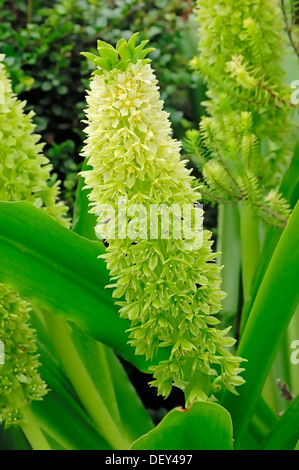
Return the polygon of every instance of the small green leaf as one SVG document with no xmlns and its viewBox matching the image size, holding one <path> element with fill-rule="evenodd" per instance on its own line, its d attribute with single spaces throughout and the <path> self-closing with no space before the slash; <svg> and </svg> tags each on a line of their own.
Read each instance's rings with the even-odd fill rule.
<svg viewBox="0 0 299 470">
<path fill-rule="evenodd" d="M 147 49 L 146 49 L 142 51 L 137 55 L 136 56 L 137 59 L 143 59 L 147 56 L 146 55 L 150 53 L 150 52 L 156 50 L 153 48 L 149 48 Z"/>
<path fill-rule="evenodd" d="M 129 320 L 133 320 L 137 318 L 139 313 L 140 307 L 138 303 L 135 303 L 132 308 L 130 308 L 128 312 L 128 316 Z"/>
<path fill-rule="evenodd" d="M 163 420 L 151 431 L 143 436 L 133 443 L 130 450 L 229 450 L 233 450 L 233 445 L 232 422 L 229 413 L 223 408 L 215 403 L 205 402 L 196 402 L 188 410 L 179 409 L 175 409 L 169 412 Z"/>
<path fill-rule="evenodd" d="M 85 56 L 87 59 L 93 62 L 95 62 L 95 60 L 99 58 L 99 57 L 94 54 L 87 52 L 81 52 L 81 55 Z"/>
<path fill-rule="evenodd" d="M 158 261 L 158 256 L 156 253 L 155 255 L 151 256 L 149 262 L 149 267 L 151 271 L 154 271 L 155 267 L 156 268 Z"/>
<path fill-rule="evenodd" d="M 123 38 L 121 38 L 118 42 L 116 46 L 116 50 L 119 51 L 120 46 L 127 43 L 127 41 Z"/>
<path fill-rule="evenodd" d="M 106 58 L 110 60 L 113 64 L 115 63 L 118 57 L 118 53 L 117 52 L 114 48 L 102 47 L 100 48 L 98 48 L 99 53 L 101 57 L 102 58 Z"/>
<path fill-rule="evenodd" d="M 112 66 L 109 60 L 105 58 L 98 58 L 94 60 L 95 64 L 100 67 L 108 71 L 110 71 L 112 67 Z"/>
<path fill-rule="evenodd" d="M 106 42 L 99 40 L 97 42 L 97 49 L 99 50 L 101 48 L 108 48 L 112 50 L 115 50 L 113 46 Z"/>
<path fill-rule="evenodd" d="M 128 42 L 128 49 L 130 52 L 132 57 L 133 57 L 135 48 L 136 41 L 136 37 L 137 37 L 139 33 L 137 32 L 135 33 L 134 33 Z"/>
<path fill-rule="evenodd" d="M 142 41 L 140 45 L 135 48 L 135 55 L 136 55 L 142 51 L 147 43 L 150 41 L 147 40 L 143 40 L 145 41 Z"/>
<path fill-rule="evenodd" d="M 127 59 L 129 60 L 121 60 L 117 62 L 117 68 L 123 71 L 125 71 L 127 67 L 131 61 L 131 59 Z"/>
<path fill-rule="evenodd" d="M 123 43 L 119 48 L 118 52 L 121 58 L 121 59 L 126 60 L 130 60 L 131 58 L 131 54 L 128 48 L 127 44 Z"/>
</svg>

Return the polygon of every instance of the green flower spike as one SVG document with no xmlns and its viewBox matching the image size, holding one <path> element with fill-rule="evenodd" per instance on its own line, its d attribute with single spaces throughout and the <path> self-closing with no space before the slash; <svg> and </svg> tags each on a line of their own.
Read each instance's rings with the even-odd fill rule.
<svg viewBox="0 0 299 470">
<path fill-rule="evenodd" d="M 66 218 L 67 208 L 62 202 L 58 202 L 59 190 L 58 183 L 50 187 L 47 182 L 50 177 L 51 166 L 48 159 L 42 154 L 43 144 L 39 142 L 40 136 L 34 133 L 35 126 L 32 121 L 34 113 L 24 114 L 25 102 L 20 102 L 13 93 L 10 81 L 3 63 L 4 56 L 0 55 L 0 201 L 15 201 L 26 200 L 40 208 L 68 227 L 70 221 Z"/>
<path fill-rule="evenodd" d="M 22 421 L 23 415 L 22 408 L 28 405 L 31 400 L 40 400 L 47 392 L 46 385 L 41 378 L 38 372 L 39 365 L 34 332 L 30 326 L 30 304 L 19 296 L 14 290 L 7 286 L 0 284 L 0 340 L 5 344 L 5 361 L 4 365 L 0 366 L 0 423 L 5 422 L 6 427 L 14 424 L 18 424 Z"/>
<path fill-rule="evenodd" d="M 207 85 L 207 101 L 203 103 L 206 107 L 209 115 L 202 118 L 199 130 L 187 130 L 186 149 L 203 175 L 202 194 L 209 200 L 217 203 L 234 202 L 245 200 L 251 206 L 252 212 L 268 224 L 284 227 L 290 215 L 289 205 L 279 192 L 282 176 L 288 167 L 293 154 L 297 130 L 293 120 L 294 106 L 290 101 L 290 89 L 285 83 L 285 75 L 281 58 L 284 56 L 286 43 L 281 11 L 277 2 L 266 0 L 197 0 L 196 16 L 199 27 L 199 54 L 191 61 L 191 65 Z"/>
<path fill-rule="evenodd" d="M 228 350 L 236 341 L 227 335 L 229 329 L 221 331 L 214 326 L 220 322 L 214 315 L 221 309 L 221 301 L 225 295 L 220 289 L 220 270 L 214 261 L 215 255 L 211 250 L 210 232 L 203 231 L 203 245 L 188 244 L 186 235 L 181 239 L 175 235 L 175 223 L 182 218 L 175 215 L 169 224 L 169 230 L 160 229 L 150 216 L 151 208 L 156 205 L 191 207 L 188 221 L 193 223 L 196 217 L 196 204 L 201 195 L 194 188 L 194 179 L 180 158 L 180 143 L 171 138 L 170 124 L 159 95 L 157 81 L 146 55 L 151 49 L 143 50 L 145 42 L 135 48 L 135 35 L 127 42 L 122 38 L 115 49 L 103 42 L 99 43 L 100 59 L 84 54 L 98 65 L 91 82 L 87 98 L 87 139 L 83 153 L 93 170 L 82 172 L 86 182 L 86 187 L 90 189 L 91 212 L 98 217 L 96 230 L 101 231 L 106 224 L 108 248 L 104 256 L 115 288 L 113 296 L 119 298 L 120 316 L 131 320 L 130 341 L 137 354 L 144 354 L 148 360 L 154 359 L 159 348 L 164 348 L 169 358 L 151 368 L 154 378 L 152 384 L 158 388 L 158 393 L 167 398 L 173 385 L 184 391 L 187 406 L 196 400 L 214 399 L 213 393 L 225 387 L 235 393 L 235 386 L 245 382 L 238 374 L 243 370 L 238 366 L 242 359 L 231 354 Z M 140 210 L 139 214 L 144 232 L 132 237 L 136 204 Z M 111 231 L 113 220 L 105 214 L 103 207 L 111 207 L 118 225 L 118 235 L 114 237 Z M 126 203 L 126 213 L 124 217 L 121 208 L 121 203 Z M 160 213 L 160 221 L 165 220 Z"/>
<path fill-rule="evenodd" d="M 1 61 L 5 57 L 0 55 L 0 200 L 5 201 L 26 200 L 45 211 L 65 226 L 69 226 L 69 221 L 65 216 L 68 208 L 57 200 L 59 189 L 57 184 L 49 188 L 47 183 L 52 167 L 41 152 L 43 145 L 38 143 L 40 137 L 33 133 L 35 127 L 32 121 L 33 113 L 25 115 L 23 110 L 25 103 L 20 102 L 12 91 L 11 84 L 4 65 Z M 30 326 L 30 304 L 11 288 L 0 283 L 0 341 L 4 348 L 4 364 L 0 364 L 0 423 L 5 423 L 5 427 L 15 424 L 23 425 L 28 417 L 28 406 L 32 400 L 40 400 L 46 393 L 46 386 L 39 374 L 38 369 L 39 364 L 34 330 Z"/>
</svg>

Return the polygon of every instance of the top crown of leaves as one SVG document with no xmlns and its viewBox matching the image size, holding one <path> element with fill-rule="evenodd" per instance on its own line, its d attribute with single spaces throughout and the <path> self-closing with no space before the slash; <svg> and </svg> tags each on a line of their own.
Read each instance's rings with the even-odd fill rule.
<svg viewBox="0 0 299 470">
<path fill-rule="evenodd" d="M 99 40 L 97 42 L 97 49 L 99 53 L 99 57 L 89 52 L 82 52 L 81 54 L 98 66 L 99 70 L 95 71 L 94 73 L 102 74 L 104 70 L 109 71 L 115 68 L 125 71 L 128 65 L 136 62 L 141 59 L 143 64 L 149 63 L 152 60 L 144 58 L 148 55 L 147 54 L 154 50 L 154 48 L 150 48 L 144 49 L 149 40 L 142 41 L 140 45 L 136 46 L 136 38 L 139 33 L 134 33 L 128 42 L 123 38 L 119 40 L 115 48 L 106 42 Z"/>
</svg>

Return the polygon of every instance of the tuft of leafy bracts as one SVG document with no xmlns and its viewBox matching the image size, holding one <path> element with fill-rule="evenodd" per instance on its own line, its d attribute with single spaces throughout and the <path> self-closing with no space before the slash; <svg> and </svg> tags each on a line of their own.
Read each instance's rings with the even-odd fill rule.
<svg viewBox="0 0 299 470">
<path fill-rule="evenodd" d="M 42 144 L 38 143 L 40 137 L 34 133 L 33 113 L 25 114 L 24 109 L 25 103 L 19 101 L 12 91 L 11 84 L 4 65 L 0 60 L 0 201 L 13 201 L 26 200 L 45 211 L 65 226 L 69 226 L 69 222 L 66 217 L 67 207 L 58 200 L 59 189 L 57 184 L 51 187 L 47 185 L 52 167 L 42 153 Z M 38 370 L 39 364 L 34 330 L 30 327 L 30 304 L 9 286 L 0 284 L 0 339 L 5 349 L 4 364 L 0 365 L 0 422 L 8 426 L 22 423 L 23 415 L 22 410 L 34 400 L 40 400 L 46 394 L 46 386 L 39 374 Z"/>
<path fill-rule="evenodd" d="M 190 207 L 189 223 L 192 227 L 198 213 L 202 219 L 202 211 L 195 205 L 201 196 L 194 187 L 194 179 L 180 157 L 180 143 L 172 138 L 170 124 L 159 95 L 157 80 L 140 46 L 135 47 L 135 35 L 128 43 L 122 38 L 112 53 L 112 47 L 99 42 L 99 54 L 106 62 L 84 53 L 98 66 L 91 81 L 87 97 L 87 136 L 83 153 L 92 169 L 82 173 L 90 193 L 90 211 L 97 216 L 96 230 L 102 235 L 105 228 L 107 249 L 104 256 L 113 282 L 113 296 L 120 299 L 117 303 L 120 316 L 131 320 L 130 341 L 137 354 L 145 355 L 148 360 L 154 360 L 158 350 L 163 349 L 167 353 L 166 359 L 151 368 L 154 380 L 150 383 L 158 388 L 158 393 L 167 398 L 173 386 L 183 389 L 187 406 L 196 400 L 206 400 L 223 387 L 235 392 L 235 387 L 245 382 L 239 375 L 241 358 L 235 356 L 228 350 L 236 341 L 227 335 L 229 329 L 221 330 L 215 327 L 219 322 L 215 315 L 221 308 L 221 301 L 225 295 L 220 288 L 221 281 L 220 270 L 214 261 L 216 255 L 211 249 L 210 231 L 202 230 L 203 241 L 198 244 L 199 231 L 194 231 L 194 237 L 185 235 L 180 238 L 175 236 L 175 221 L 183 219 L 180 212 L 170 219 L 168 229 L 161 229 L 165 214 L 159 214 L 159 219 L 153 220 L 151 209 L 155 206 L 161 207 Z M 136 227 L 136 209 L 142 229 Z M 122 205 L 126 205 L 126 212 L 122 211 Z"/>
<path fill-rule="evenodd" d="M 191 65 L 201 76 L 207 85 L 206 115 L 201 121 L 199 130 L 192 130 L 187 133 L 186 149 L 202 172 L 205 184 L 202 189 L 203 194 L 210 200 L 218 202 L 230 202 L 242 200 L 248 200 L 259 217 L 268 223 L 284 227 L 289 216 L 289 207 L 278 191 L 281 181 L 281 176 L 289 165 L 294 146 L 295 128 L 292 118 L 295 106 L 290 102 L 290 88 L 286 86 L 282 60 L 286 46 L 282 14 L 278 4 L 270 0 L 210 1 L 198 0 L 196 12 L 199 29 L 199 55 L 192 60 Z"/>
</svg>

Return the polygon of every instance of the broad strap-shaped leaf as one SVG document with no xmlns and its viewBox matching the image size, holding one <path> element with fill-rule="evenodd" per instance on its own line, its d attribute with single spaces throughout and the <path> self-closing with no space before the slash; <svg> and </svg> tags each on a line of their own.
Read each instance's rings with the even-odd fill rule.
<svg viewBox="0 0 299 470">
<path fill-rule="evenodd" d="M 239 302 L 241 262 L 241 254 L 239 220 L 238 208 L 236 204 L 220 204 L 218 210 L 218 227 L 217 252 L 221 253 L 218 259 L 218 265 L 223 266 L 222 273 L 222 290 L 228 294 L 222 303 L 223 307 L 222 313 L 227 317 L 236 315 L 238 308 Z"/>
<path fill-rule="evenodd" d="M 133 348 L 127 344 L 128 338 L 126 331 L 129 327 L 128 321 L 120 318 L 113 304 L 110 292 L 104 289 L 109 281 L 104 261 L 96 259 L 101 252 L 100 244 L 83 238 L 63 227 L 53 219 L 27 202 L 0 202 L 0 282 L 10 285 L 36 305 L 75 323 L 83 330 L 98 340 L 116 350 L 119 354 L 142 370 L 147 371 L 150 364 L 145 362 L 143 356 L 135 356 Z M 156 361 L 163 360 L 163 353 L 156 357 Z"/>
<path fill-rule="evenodd" d="M 227 411 L 219 405 L 211 402 L 195 402 L 190 409 L 186 410 L 176 408 L 169 412 L 156 428 L 140 438 L 131 446 L 132 450 L 233 450 L 233 434 L 231 417 Z"/>
<path fill-rule="evenodd" d="M 294 449 L 299 438 L 299 397 L 296 397 L 283 414 L 264 441 L 261 448 L 264 450 L 294 450 Z"/>
<path fill-rule="evenodd" d="M 50 391 L 43 401 L 35 402 L 32 407 L 35 418 L 43 430 L 64 449 L 69 450 L 89 450 L 112 449 L 111 445 L 99 434 L 98 430 L 92 420 L 78 403 L 73 395 L 73 389 L 45 348 L 42 345 L 40 349 L 42 364 L 41 371 L 43 376 L 49 385 Z"/>
<path fill-rule="evenodd" d="M 257 294 L 238 348 L 238 353 L 248 360 L 244 374 L 246 382 L 243 386 L 240 396 L 236 397 L 225 393 L 222 405 L 231 412 L 234 424 L 236 444 L 240 448 L 244 434 L 253 412 L 255 404 L 283 335 L 299 303 L 298 281 L 299 275 L 298 259 L 299 255 L 299 238 L 298 234 L 299 214 L 299 203 L 297 203 L 289 222 L 282 235 L 275 250 Z"/>
<path fill-rule="evenodd" d="M 281 186 L 281 191 L 283 195 L 287 198 L 290 203 L 291 207 L 294 207 L 298 199 L 299 195 L 299 142 L 294 150 L 294 154 L 289 167 L 287 171 L 284 176 Z"/>
</svg>

